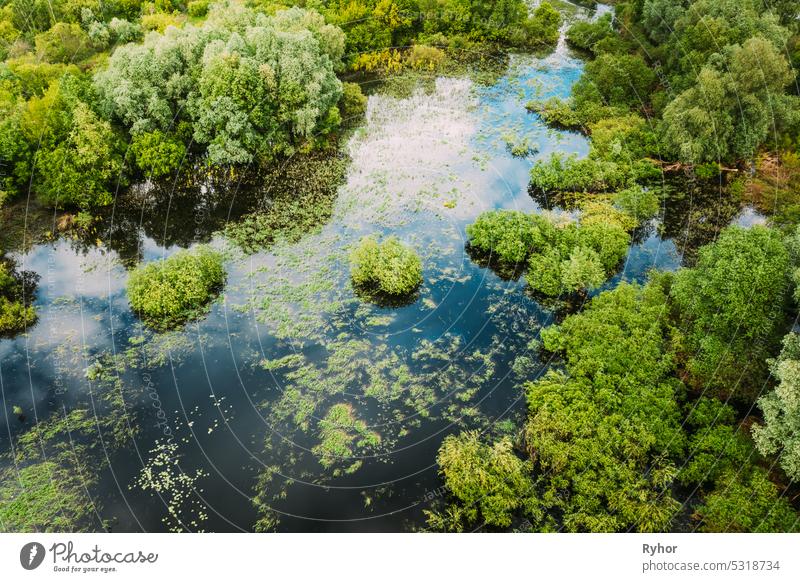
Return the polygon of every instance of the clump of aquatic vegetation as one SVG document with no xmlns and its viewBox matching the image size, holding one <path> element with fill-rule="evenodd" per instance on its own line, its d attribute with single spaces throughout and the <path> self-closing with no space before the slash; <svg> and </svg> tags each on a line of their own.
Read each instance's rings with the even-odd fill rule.
<svg viewBox="0 0 800 582">
<path fill-rule="evenodd" d="M 13 335 L 28 328 L 36 322 L 37 316 L 35 308 L 31 305 L 35 288 L 36 279 L 34 275 L 27 273 L 18 273 L 12 262 L 0 256 L 0 337 Z"/>
<path fill-rule="evenodd" d="M 540 515 L 540 508 L 532 476 L 533 464 L 528 460 L 521 459 L 514 450 L 512 439 L 505 437 L 491 444 L 484 443 L 477 431 L 470 431 L 457 435 L 450 435 L 445 438 L 439 450 L 437 462 L 449 492 L 461 502 L 452 504 L 441 510 L 425 510 L 429 526 L 434 530 L 463 532 L 472 524 L 481 522 L 494 527 L 509 527 L 516 514 Z"/>
<path fill-rule="evenodd" d="M 339 187 L 343 181 L 348 160 L 338 153 L 316 152 L 311 154 L 294 156 L 278 167 L 266 172 L 262 179 L 266 208 L 252 213 L 237 221 L 228 223 L 223 231 L 226 238 L 244 251 L 250 253 L 265 249 L 281 242 L 294 243 L 304 236 L 314 233 L 331 218 Z"/>
<path fill-rule="evenodd" d="M 496 265 L 501 273 L 515 273 L 527 268 L 526 279 L 531 289 L 547 296 L 586 291 L 599 287 L 615 269 L 627 252 L 631 239 L 629 232 L 639 223 L 635 218 L 606 202 L 586 201 L 582 205 L 579 220 L 559 220 L 541 215 L 533 215 L 513 210 L 494 210 L 483 213 L 467 229 L 469 244 Z"/>
<path fill-rule="evenodd" d="M 496 210 L 485 212 L 478 216 L 475 222 L 465 227 L 470 246 L 507 265 L 516 266 L 523 264 L 534 248 L 539 248 L 544 244 L 545 236 L 544 232 L 552 230 L 553 226 L 549 220 L 542 215 L 530 214 L 515 210 Z"/>
<path fill-rule="evenodd" d="M 526 157 L 536 153 L 539 149 L 537 144 L 531 141 L 530 137 L 524 136 L 520 136 L 513 133 L 509 133 L 501 136 L 511 154 L 516 157 Z"/>
<path fill-rule="evenodd" d="M 5 532 L 29 533 L 42 532 L 70 532 L 78 530 L 88 530 L 93 527 L 94 507 L 91 499 L 85 493 L 85 486 L 95 483 L 91 473 L 82 476 L 71 463 L 65 466 L 49 459 L 40 462 L 21 466 L 15 471 L 6 468 L 0 474 L 0 521 Z M 83 468 L 90 471 L 90 467 Z"/>
<path fill-rule="evenodd" d="M 132 309 L 144 319 L 150 326 L 163 329 L 178 325 L 200 314 L 216 296 L 223 286 L 225 279 L 222 255 L 206 246 L 201 246 L 191 250 L 182 250 L 169 257 L 137 267 L 130 275 L 128 282 L 128 296 Z"/>
<path fill-rule="evenodd" d="M 323 474 L 303 473 L 304 478 L 322 484 L 333 478 L 361 470 L 364 455 L 371 457 L 373 462 L 389 462 L 390 452 L 400 439 L 407 436 L 425 420 L 441 418 L 463 427 L 486 426 L 488 422 L 475 405 L 476 394 L 496 375 L 496 361 L 510 344 L 494 336 L 488 351 L 465 350 L 465 343 L 460 337 L 447 334 L 435 341 L 421 340 L 410 353 L 379 338 L 355 336 L 347 330 L 349 326 L 340 329 L 336 340 L 325 344 L 325 359 L 311 358 L 298 352 L 262 361 L 261 365 L 281 387 L 279 396 L 264 403 L 262 407 L 267 422 L 276 429 L 265 441 L 265 452 L 276 462 L 261 472 L 253 501 L 262 516 L 258 528 L 273 529 L 279 516 L 271 509 L 272 504 L 284 498 L 293 481 L 281 476 L 298 474 L 304 464 L 304 456 L 290 443 L 311 441 L 308 452 L 314 461 L 328 470 Z M 371 427 L 363 420 L 369 412 Z"/>
<path fill-rule="evenodd" d="M 363 453 L 380 444 L 381 438 L 379 434 L 370 430 L 365 422 L 355 416 L 355 412 L 351 404 L 341 403 L 332 406 L 318 425 L 319 443 L 313 448 L 313 452 L 318 458 L 321 465 L 326 468 L 330 468 L 340 464 L 344 465 L 342 469 L 337 468 L 334 472 L 334 476 L 338 475 L 340 471 L 347 473 L 353 473 L 362 465 L 362 461 L 354 456 Z"/>
<path fill-rule="evenodd" d="M 415 251 L 393 236 L 387 238 L 380 242 L 373 235 L 361 239 L 350 255 L 351 276 L 354 286 L 365 293 L 398 297 L 407 296 L 415 291 L 422 283 L 422 263 Z"/>
</svg>

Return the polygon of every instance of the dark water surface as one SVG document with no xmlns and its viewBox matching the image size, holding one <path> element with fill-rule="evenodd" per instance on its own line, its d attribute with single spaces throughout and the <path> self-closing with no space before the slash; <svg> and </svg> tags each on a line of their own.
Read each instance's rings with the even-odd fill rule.
<svg viewBox="0 0 800 582">
<path fill-rule="evenodd" d="M 534 346 L 540 330 L 559 314 L 527 295 L 524 280 L 506 280 L 472 261 L 465 250 L 465 226 L 491 207 L 543 211 L 526 190 L 532 162 L 555 151 L 588 153 L 584 136 L 548 129 L 523 107 L 531 98 L 568 95 L 583 66 L 563 45 L 546 58 L 514 56 L 507 74 L 491 87 L 479 87 L 466 79 L 438 78 L 433 89 L 402 99 L 377 94 L 370 97 L 367 119 L 348 144 L 351 162 L 330 223 L 295 244 L 278 245 L 270 251 L 245 256 L 214 231 L 263 202 L 264 190 L 234 185 L 189 184 L 188 193 L 144 194 L 115 209 L 111 229 L 91 245 L 66 239 L 37 245 L 17 257 L 22 266 L 41 275 L 36 303 L 41 319 L 27 335 L 0 341 L 3 405 L 7 412 L 0 417 L 0 448 L 36 422 L 88 401 L 109 382 L 85 371 L 99 365 L 125 387 L 129 423 L 139 430 L 122 445 L 108 445 L 95 468 L 101 479 L 89 492 L 97 506 L 97 527 L 126 531 L 177 529 L 220 531 L 252 530 L 259 518 L 276 518 L 279 531 L 359 531 L 412 529 L 423 524 L 423 511 L 442 494 L 434 460 L 443 437 L 471 427 L 498 434 L 514 430 L 525 411 L 520 384 L 545 369 Z M 206 318 L 161 336 L 145 329 L 130 312 L 126 297 L 127 264 L 154 260 L 196 243 L 208 241 L 227 252 L 228 284 Z M 423 259 L 425 283 L 412 304 L 380 308 L 355 297 L 348 280 L 347 248 L 364 234 L 392 232 L 417 249 Z M 668 208 L 663 224 L 651 223 L 640 232 L 621 271 L 607 285 L 642 279 L 649 268 L 677 269 L 693 223 L 715 204 L 713 194 L 700 210 L 683 200 Z M 321 422 L 335 405 L 345 404 L 353 427 L 329 437 L 328 446 L 345 454 L 323 465 L 326 434 Z M 524 158 L 511 155 L 507 142 L 526 138 L 539 152 Z M 155 493 L 141 486 L 142 467 L 153 469 L 164 486 Z M 9 412 L 14 404 L 27 412 L 23 423 Z M 250 499 L 260 492 L 260 510 Z M 754 221 L 751 211 L 739 220 Z"/>
</svg>

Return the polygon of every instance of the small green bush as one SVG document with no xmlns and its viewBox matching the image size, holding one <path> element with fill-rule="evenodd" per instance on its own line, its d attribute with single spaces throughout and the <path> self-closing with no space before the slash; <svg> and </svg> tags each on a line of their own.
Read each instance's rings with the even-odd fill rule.
<svg viewBox="0 0 800 582">
<path fill-rule="evenodd" d="M 507 264 L 523 264 L 530 254 L 543 246 L 547 233 L 553 230 L 552 225 L 542 217 L 514 210 L 493 210 L 482 213 L 473 224 L 467 226 L 466 230 L 470 246 L 486 254 L 491 254 L 491 258 Z"/>
<path fill-rule="evenodd" d="M 23 281 L 16 273 L 13 265 L 0 260 L 0 336 L 9 336 L 20 332 L 33 325 L 37 318 L 35 308 L 23 301 Z M 26 294 L 31 295 L 33 290 L 28 289 Z"/>
<path fill-rule="evenodd" d="M 390 237 L 380 243 L 373 236 L 363 238 L 350 255 L 351 275 L 354 286 L 362 290 L 373 291 L 395 297 L 407 295 L 416 290 L 422 282 L 422 264 L 414 250 L 404 245 L 395 237 Z"/>
<path fill-rule="evenodd" d="M 139 266 L 131 273 L 128 283 L 128 294 L 131 307 L 149 325 L 158 329 L 173 327 L 199 314 L 213 299 L 224 283 L 225 279 L 222 256 L 208 247 L 203 246 L 192 250 L 183 250 L 165 259 Z"/>
</svg>

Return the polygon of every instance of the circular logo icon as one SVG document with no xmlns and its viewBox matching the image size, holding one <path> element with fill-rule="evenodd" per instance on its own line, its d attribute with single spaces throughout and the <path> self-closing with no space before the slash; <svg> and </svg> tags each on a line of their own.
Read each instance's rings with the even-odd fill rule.
<svg viewBox="0 0 800 582">
<path fill-rule="evenodd" d="M 29 542 L 23 546 L 20 552 L 20 562 L 23 568 L 27 570 L 33 570 L 40 566 L 45 557 L 45 549 L 43 545 L 37 542 Z"/>
</svg>

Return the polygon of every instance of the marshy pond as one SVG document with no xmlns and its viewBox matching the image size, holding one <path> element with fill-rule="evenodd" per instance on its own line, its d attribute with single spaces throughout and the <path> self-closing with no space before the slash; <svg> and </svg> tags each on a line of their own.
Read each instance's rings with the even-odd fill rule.
<svg viewBox="0 0 800 582">
<path fill-rule="evenodd" d="M 15 257 L 21 268 L 39 275 L 36 301 L 39 323 L 17 338 L 0 340 L 0 374 L 4 414 L 0 418 L 0 450 L 40 442 L 19 440 L 38 423 L 46 451 L 69 463 L 89 529 L 119 531 L 374 531 L 414 530 L 424 526 L 424 511 L 443 494 L 435 456 L 444 436 L 472 427 L 494 435 L 515 432 L 526 410 L 521 383 L 540 375 L 552 362 L 543 360 L 537 345 L 540 329 L 580 306 L 540 302 L 527 291 L 524 279 L 504 278 L 468 254 L 464 228 L 486 209 L 503 208 L 540 212 L 570 212 L 548 199 L 528 193 L 529 171 L 535 161 L 557 151 L 587 155 L 589 141 L 582 135 L 550 129 L 524 107 L 532 99 L 567 95 L 583 69 L 581 61 L 561 43 L 548 56 L 512 55 L 502 76 L 487 85 L 466 77 L 434 77 L 404 95 L 377 89 L 370 97 L 365 121 L 351 135 L 339 167 L 343 181 L 317 226 L 258 251 L 233 243 L 236 223 L 254 208 L 269 210 L 274 181 L 198 180 L 180 188 L 140 185 L 121 197 L 92 240 L 65 238 L 19 245 Z M 130 310 L 125 290 L 129 267 L 137 261 L 153 261 L 206 241 L 226 253 L 227 284 L 207 315 L 176 330 L 160 333 L 147 329 Z M 752 210 L 720 205 L 718 192 L 667 198 L 660 216 L 638 230 L 625 262 L 604 290 L 623 280 L 642 280 L 649 269 L 674 269 L 727 222 L 760 220 Z M 349 278 L 348 251 L 364 234 L 395 234 L 422 257 L 424 283 L 414 297 L 400 305 L 375 305 L 355 295 Z"/>
</svg>

